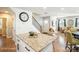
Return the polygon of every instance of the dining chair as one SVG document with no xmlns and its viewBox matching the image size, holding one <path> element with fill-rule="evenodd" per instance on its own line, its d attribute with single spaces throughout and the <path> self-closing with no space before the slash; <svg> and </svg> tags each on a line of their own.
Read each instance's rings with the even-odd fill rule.
<svg viewBox="0 0 79 59">
<path fill-rule="evenodd" d="M 65 32 L 66 40 L 66 45 L 65 49 L 67 48 L 71 49 L 70 50 L 71 53 L 72 51 L 73 46 L 75 49 L 77 44 L 78 46 L 79 44 L 79 40 L 74 38 L 72 35 L 71 31 L 67 31 Z"/>
</svg>

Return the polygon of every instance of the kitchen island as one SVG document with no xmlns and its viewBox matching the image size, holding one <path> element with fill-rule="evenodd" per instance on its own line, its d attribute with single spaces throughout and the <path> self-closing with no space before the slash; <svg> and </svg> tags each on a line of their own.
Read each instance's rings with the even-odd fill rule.
<svg viewBox="0 0 79 59">
<path fill-rule="evenodd" d="M 53 46 L 54 41 L 58 38 L 57 37 L 56 35 L 51 35 L 53 36 L 49 35 L 40 33 L 39 32 L 37 37 L 31 37 L 30 38 L 29 33 L 22 33 L 20 34 L 16 34 L 17 47 L 17 51 L 22 52 L 27 52 L 25 51 L 34 52 L 50 52 L 54 51 Z M 24 48 L 24 49 L 23 50 L 23 48 Z"/>
</svg>

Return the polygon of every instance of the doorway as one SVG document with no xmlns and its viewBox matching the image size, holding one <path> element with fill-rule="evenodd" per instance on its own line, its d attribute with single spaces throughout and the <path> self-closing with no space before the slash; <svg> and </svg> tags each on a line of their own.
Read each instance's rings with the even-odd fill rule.
<svg viewBox="0 0 79 59">
<path fill-rule="evenodd" d="M 43 21 L 42 32 L 45 33 L 49 32 L 50 24 L 50 17 L 49 16 L 47 17 L 43 17 Z"/>
</svg>

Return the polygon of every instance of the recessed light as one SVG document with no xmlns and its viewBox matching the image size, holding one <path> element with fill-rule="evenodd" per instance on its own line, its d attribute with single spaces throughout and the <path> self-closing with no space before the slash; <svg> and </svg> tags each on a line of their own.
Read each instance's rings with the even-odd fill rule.
<svg viewBox="0 0 79 59">
<path fill-rule="evenodd" d="M 44 21 L 46 25 L 48 22 L 47 20 Z"/>
<path fill-rule="evenodd" d="M 62 12 L 64 9 L 65 8 L 61 8 Z"/>
<path fill-rule="evenodd" d="M 43 7 L 43 9 L 46 9 L 48 7 Z"/>
</svg>

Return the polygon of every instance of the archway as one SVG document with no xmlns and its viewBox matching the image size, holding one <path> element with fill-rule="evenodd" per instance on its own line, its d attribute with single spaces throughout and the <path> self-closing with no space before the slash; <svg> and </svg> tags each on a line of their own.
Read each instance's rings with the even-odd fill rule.
<svg viewBox="0 0 79 59">
<path fill-rule="evenodd" d="M 8 38 L 12 38 L 13 36 L 13 25 L 14 17 L 14 13 L 13 15 L 11 11 L 6 11 L 2 10 L 4 11 L 0 11 L 0 35 Z"/>
</svg>

